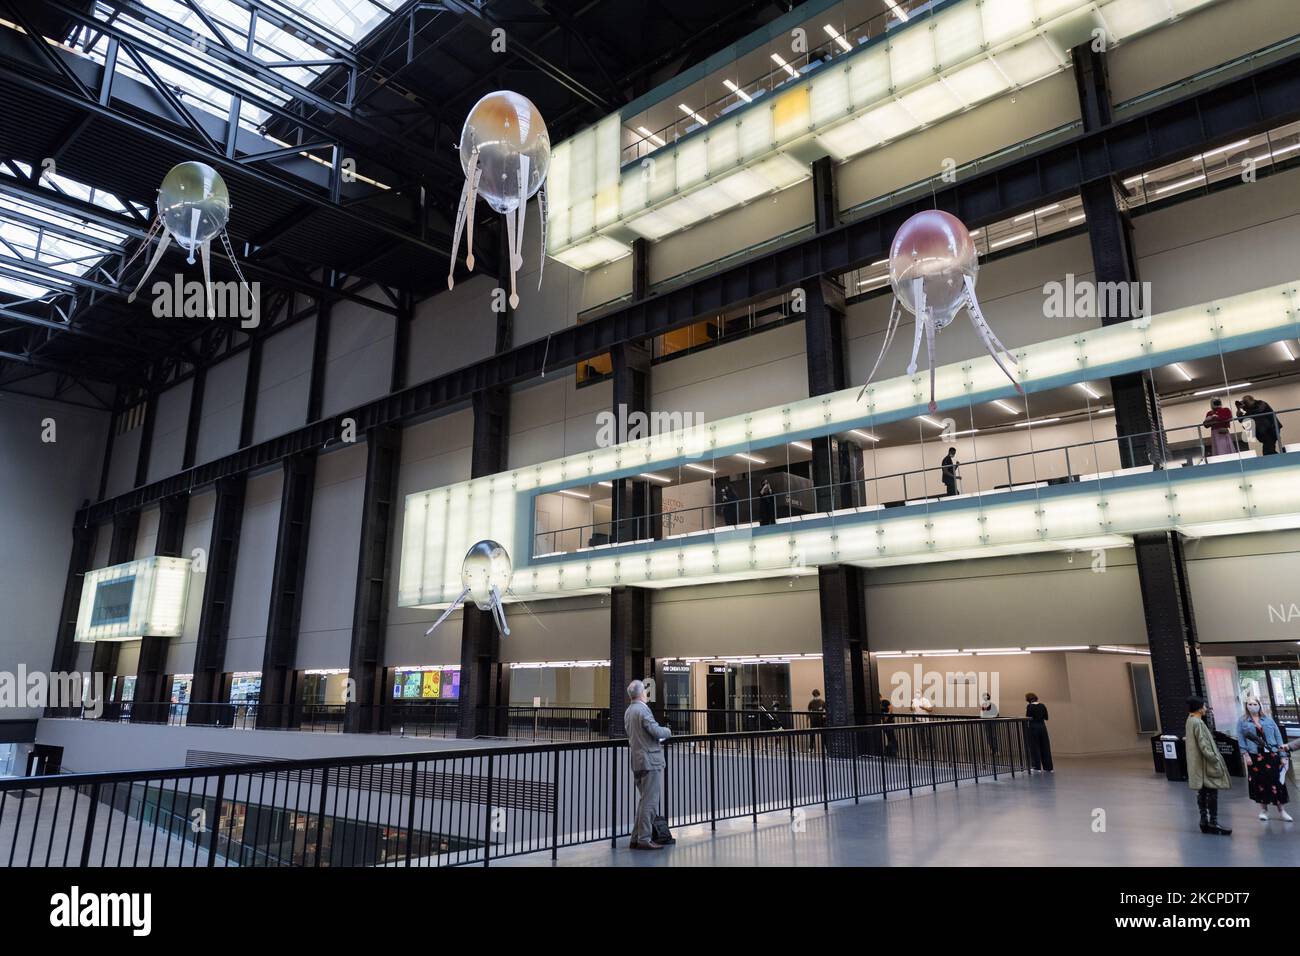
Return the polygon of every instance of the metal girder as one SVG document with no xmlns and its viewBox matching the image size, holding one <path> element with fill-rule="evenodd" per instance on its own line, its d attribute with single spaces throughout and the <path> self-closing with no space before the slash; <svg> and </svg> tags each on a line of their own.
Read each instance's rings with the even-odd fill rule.
<svg viewBox="0 0 1300 956">
<path fill-rule="evenodd" d="M 57 0 L 45 0 L 53 9 L 110 37 L 151 81 L 150 91 L 167 105 L 169 115 L 146 116 L 140 109 L 126 110 L 113 101 L 119 97 L 100 94 L 132 79 L 111 75 L 118 57 L 102 69 L 88 61 L 73 61 L 82 71 L 92 67 L 101 75 L 94 89 L 57 49 L 51 50 L 41 37 L 24 34 L 25 46 L 64 84 L 53 84 L 24 65 L 0 62 L 0 78 L 175 148 L 179 145 L 222 172 L 243 176 L 345 217 L 370 230 L 379 230 L 441 256 L 450 255 L 449 243 L 436 243 L 422 236 L 418 223 L 398 223 L 371 211 L 364 215 L 341 203 L 341 157 L 370 155 L 380 167 L 413 175 L 444 162 L 345 109 L 321 100 L 304 87 L 289 83 L 285 95 L 299 97 L 352 123 L 357 135 L 346 141 L 338 133 L 293 111 L 289 106 L 258 96 L 220 71 L 197 71 L 193 60 L 162 48 Z M 305 132 L 314 143 L 327 143 L 332 152 L 328 183 L 320 193 L 309 188 L 309 181 L 279 169 L 280 176 L 252 164 L 267 161 L 269 146 L 241 157 L 227 140 L 238 131 L 238 122 L 190 110 L 150 66 L 152 60 L 193 75 L 244 103 L 252 104 Z M 266 65 L 252 57 L 230 65 L 270 83 Z M 178 120 L 193 136 L 178 142 L 175 128 Z M 13 0 L 0 0 L 0 11 L 14 12 Z M 145 20 L 157 19 L 159 15 L 143 10 Z M 220 48 L 236 59 L 245 55 Z M 273 86 L 289 82 L 278 77 Z"/>
<path fill-rule="evenodd" d="M 974 228 L 1078 192 L 1084 183 L 1148 169 L 1300 118 L 1300 56 L 1295 56 L 1140 114 L 987 171 L 927 196 L 795 241 L 670 290 L 613 308 L 605 314 L 286 434 L 85 509 L 89 521 L 105 521 L 118 511 L 138 508 L 175 492 L 276 463 L 287 455 L 337 441 L 337 418 L 354 418 L 358 434 L 378 426 L 401 424 L 469 401 L 474 393 L 522 382 L 606 352 L 619 343 L 650 338 L 693 323 L 722 310 L 773 296 L 825 275 L 837 275 L 882 257 L 899 225 L 917 211 L 937 207 L 951 212 Z"/>
</svg>

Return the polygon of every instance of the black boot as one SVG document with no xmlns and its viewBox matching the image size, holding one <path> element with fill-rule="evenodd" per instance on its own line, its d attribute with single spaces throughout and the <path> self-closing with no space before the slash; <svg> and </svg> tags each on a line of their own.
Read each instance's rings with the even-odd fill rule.
<svg viewBox="0 0 1300 956">
<path fill-rule="evenodd" d="M 1200 821 L 1199 825 L 1201 833 L 1206 834 L 1214 832 L 1211 826 L 1208 814 L 1203 808 L 1200 813 Z"/>
<path fill-rule="evenodd" d="M 1211 817 L 1209 823 L 1209 830 L 1207 831 L 1221 835 L 1231 835 L 1232 831 L 1231 828 L 1221 826 L 1215 817 Z"/>
</svg>

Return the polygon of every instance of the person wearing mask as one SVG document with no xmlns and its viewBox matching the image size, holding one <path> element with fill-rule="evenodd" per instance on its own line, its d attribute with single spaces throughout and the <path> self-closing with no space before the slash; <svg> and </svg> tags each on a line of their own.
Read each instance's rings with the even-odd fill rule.
<svg viewBox="0 0 1300 956">
<path fill-rule="evenodd" d="M 1238 725 L 1238 741 L 1243 754 L 1247 755 L 1248 791 L 1250 799 L 1260 806 L 1259 820 L 1269 820 L 1268 806 L 1276 806 L 1281 818 L 1288 823 L 1294 819 L 1283 807 L 1290 800 L 1284 780 L 1285 743 L 1277 723 L 1263 711 L 1260 700 L 1249 696 L 1245 703 L 1245 709 Z"/>
<path fill-rule="evenodd" d="M 1025 695 L 1026 703 L 1027 733 L 1030 773 L 1039 772 L 1052 773 L 1054 768 L 1050 748 L 1050 738 L 1045 724 L 1049 718 L 1048 712 L 1035 693 L 1030 692 Z"/>
<path fill-rule="evenodd" d="M 659 813 L 665 761 L 661 742 L 671 736 L 671 729 L 657 723 L 648 705 L 648 692 L 644 681 L 634 680 L 628 686 L 627 693 L 630 703 L 625 712 L 624 724 L 631 767 L 638 795 L 638 801 L 630 848 L 641 850 L 657 850 L 663 846 L 653 841 L 654 822 Z"/>
<path fill-rule="evenodd" d="M 1255 438 L 1261 443 L 1263 456 L 1277 454 L 1281 427 L 1278 417 L 1269 404 L 1250 395 L 1246 395 L 1236 404 L 1238 411 L 1238 421 L 1249 419 L 1253 422 Z"/>
<path fill-rule="evenodd" d="M 998 751 L 997 731 L 998 727 L 994 721 L 999 715 L 999 709 L 996 703 L 992 700 L 990 692 L 985 692 L 981 697 L 979 717 L 983 720 L 988 720 L 983 725 L 986 742 L 991 753 L 996 755 Z"/>
<path fill-rule="evenodd" d="M 957 448 L 950 447 L 947 454 L 943 459 L 941 464 L 942 478 L 946 490 L 945 496 L 952 496 L 958 494 L 958 482 L 960 481 L 959 464 L 956 458 Z"/>
<path fill-rule="evenodd" d="M 776 496 L 769 480 L 765 478 L 762 483 L 759 492 L 759 510 L 760 524 L 764 526 L 776 524 Z"/>
<path fill-rule="evenodd" d="M 1210 429 L 1211 443 L 1211 456 L 1231 454 L 1237 450 L 1230 431 L 1232 416 L 1231 412 L 1223 406 L 1222 400 L 1215 396 L 1210 403 L 1210 407 L 1203 422 L 1203 427 Z"/>
<path fill-rule="evenodd" d="M 1230 789 L 1231 781 L 1225 762 L 1219 752 L 1212 733 L 1205 721 L 1206 705 L 1203 699 L 1194 696 L 1187 699 L 1189 715 L 1185 727 L 1185 741 L 1189 788 L 1196 791 L 1201 833 L 1231 835 L 1231 829 L 1220 825 L 1217 819 L 1218 791 Z"/>
</svg>

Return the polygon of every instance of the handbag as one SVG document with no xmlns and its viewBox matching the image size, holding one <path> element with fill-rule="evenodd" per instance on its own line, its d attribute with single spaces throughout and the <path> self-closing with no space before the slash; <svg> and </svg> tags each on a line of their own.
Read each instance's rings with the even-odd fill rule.
<svg viewBox="0 0 1300 956">
<path fill-rule="evenodd" d="M 652 839 L 655 844 L 666 845 L 675 843 L 675 839 L 672 835 L 666 817 L 662 815 L 656 815 L 653 821 L 652 828 Z"/>
</svg>

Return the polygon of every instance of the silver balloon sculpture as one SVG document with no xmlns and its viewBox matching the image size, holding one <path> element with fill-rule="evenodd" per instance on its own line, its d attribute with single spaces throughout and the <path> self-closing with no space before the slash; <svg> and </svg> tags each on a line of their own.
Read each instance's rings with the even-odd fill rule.
<svg viewBox="0 0 1300 956">
<path fill-rule="evenodd" d="M 930 377 L 930 412 L 936 411 L 934 340 L 936 333 L 949 325 L 963 306 L 988 353 L 1022 395 L 1024 391 L 1002 360 L 1003 355 L 1014 365 L 1016 360 L 995 336 L 980 308 L 975 291 L 978 268 L 978 255 L 970 233 L 962 222 L 950 214 L 939 210 L 927 210 L 910 217 L 898 230 L 890 247 L 889 274 L 894 297 L 880 354 L 858 396 L 860 401 L 891 343 L 901 319 L 900 305 L 915 316 L 915 335 L 908 375 L 915 375 L 922 336 L 926 338 Z"/>
<path fill-rule="evenodd" d="M 498 628 L 505 637 L 510 634 L 503 609 L 503 595 L 509 590 L 512 574 L 512 565 L 508 552 L 494 540 L 481 540 L 470 546 L 462 564 L 461 576 L 463 591 L 425 633 L 430 634 L 442 623 L 469 597 L 480 610 L 491 611 Z"/>
<path fill-rule="evenodd" d="M 196 249 L 201 255 L 209 319 L 214 317 L 210 259 L 210 246 L 213 238 L 220 237 L 242 283 L 247 286 L 235 260 L 226 231 L 230 208 L 229 194 L 223 179 L 211 166 L 193 161 L 176 165 L 167 173 L 158 192 L 157 215 L 140 251 L 146 248 L 161 227 L 159 243 L 140 281 L 128 297 L 128 302 L 133 302 L 149 277 L 160 262 L 172 238 L 187 252 L 189 264 L 194 264 Z"/>
<path fill-rule="evenodd" d="M 537 194 L 541 225 L 541 266 L 538 285 L 540 289 L 546 242 L 546 206 L 544 185 L 550 163 L 551 147 L 546 125 L 535 105 L 524 96 L 510 91 L 497 91 L 484 96 L 471 110 L 463 127 L 459 146 L 461 162 L 466 177 L 457 214 L 448 280 L 448 289 L 454 287 L 454 271 L 463 228 L 467 243 L 466 265 L 471 272 L 474 267 L 473 242 L 474 210 L 476 198 L 481 195 L 492 209 L 505 216 L 510 274 L 510 305 L 517 308 L 516 273 L 522 265 L 522 242 L 527 201 Z"/>
</svg>

